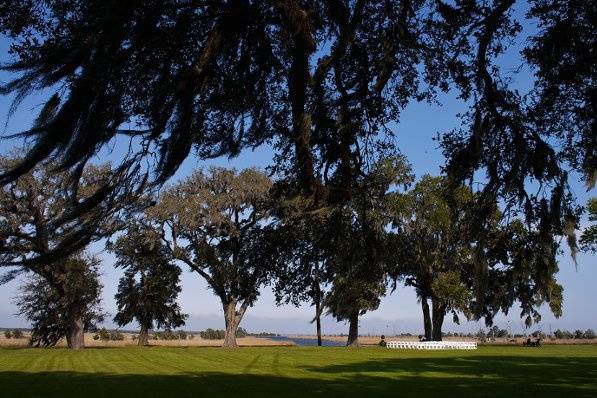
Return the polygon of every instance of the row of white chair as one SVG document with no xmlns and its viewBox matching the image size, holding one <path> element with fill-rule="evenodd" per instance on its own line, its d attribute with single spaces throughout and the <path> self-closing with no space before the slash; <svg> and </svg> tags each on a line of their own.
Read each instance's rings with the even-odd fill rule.
<svg viewBox="0 0 597 398">
<path fill-rule="evenodd" d="M 387 348 L 407 349 L 438 350 L 445 349 L 462 349 L 466 350 L 477 349 L 477 343 L 475 342 L 440 341 L 420 342 L 406 341 L 390 341 L 386 345 Z"/>
</svg>

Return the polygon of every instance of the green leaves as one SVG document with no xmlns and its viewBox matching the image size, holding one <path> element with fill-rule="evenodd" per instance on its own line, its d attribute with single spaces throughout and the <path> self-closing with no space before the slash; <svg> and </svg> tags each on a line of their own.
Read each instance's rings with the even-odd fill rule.
<svg viewBox="0 0 597 398">
<path fill-rule="evenodd" d="M 588 221 L 593 223 L 593 225 L 589 225 L 582 233 L 580 240 L 580 245 L 582 250 L 586 252 L 594 254 L 597 253 L 597 224 L 595 224 L 597 221 L 597 198 L 591 198 L 588 202 L 587 207 Z"/>
</svg>

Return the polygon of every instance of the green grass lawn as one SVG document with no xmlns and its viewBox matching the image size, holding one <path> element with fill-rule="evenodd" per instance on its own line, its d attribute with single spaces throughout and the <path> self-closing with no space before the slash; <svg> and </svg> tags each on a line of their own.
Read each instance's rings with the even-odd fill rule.
<svg viewBox="0 0 597 398">
<path fill-rule="evenodd" d="M 482 347 L 475 351 L 413 351 L 366 348 L 362 349 L 299 347 L 243 348 L 238 349 L 149 347 L 145 348 L 91 348 L 80 351 L 61 349 L 0 349 L 0 397 L 283 397 L 433 397 L 597 397 L 597 346 L 546 346 L 541 348 L 505 347 Z"/>
</svg>

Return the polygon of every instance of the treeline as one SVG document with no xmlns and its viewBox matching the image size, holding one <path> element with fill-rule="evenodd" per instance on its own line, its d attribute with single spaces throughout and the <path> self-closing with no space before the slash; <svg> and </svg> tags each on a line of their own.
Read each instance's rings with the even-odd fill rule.
<svg viewBox="0 0 597 398">
<path fill-rule="evenodd" d="M 115 266 L 123 271 L 115 298 L 118 308 L 113 320 L 121 327 L 135 321 L 140 327 L 138 345 L 147 345 L 150 339 L 185 339 L 184 332 L 171 332 L 187 320 L 178 303 L 182 266 L 204 280 L 221 302 L 226 329 L 202 331 L 206 338 L 224 340 L 225 347 L 236 347 L 236 337 L 247 335 L 240 325 L 247 310 L 255 304 L 263 287 L 271 285 L 278 305 L 307 303 L 313 306 L 316 332 L 321 342 L 321 318 L 325 313 L 349 324 L 346 344 L 358 346 L 359 317 L 378 308 L 381 298 L 403 285 L 415 288 L 420 303 L 425 339 L 441 341 L 444 318 L 483 320 L 490 326 L 497 312 L 506 312 L 517 302 L 528 327 L 540 319 L 539 307 L 544 304 L 558 317 L 561 313 L 563 287 L 556 282 L 557 250 L 545 245 L 540 230 L 530 229 L 518 218 L 505 218 L 496 202 L 488 203 L 482 194 L 463 184 L 453 184 L 448 178 L 425 175 L 416 182 L 404 157 L 386 157 L 373 163 L 367 173 L 357 179 L 352 198 L 339 205 L 310 210 L 310 201 L 278 195 L 279 183 L 255 168 L 238 171 L 221 168 L 194 171 L 189 177 L 153 196 L 135 197 L 101 214 L 89 213 L 95 229 L 107 239 L 106 248 L 116 256 Z M 51 347 L 65 336 L 69 347 L 82 347 L 84 331 L 93 330 L 106 316 L 100 308 L 99 258 L 86 254 L 83 249 L 49 267 L 36 263 L 14 267 L 10 278 L 27 271 L 35 275 L 24 283 L 16 301 L 20 312 L 32 323 L 31 344 Z M 27 175 L 27 181 L 20 180 L 8 190 L 3 190 L 0 210 L 10 219 L 14 236 L 4 255 L 23 256 L 26 245 L 18 239 L 59 246 L 72 236 L 52 222 L 61 216 L 74 196 L 86 201 L 85 192 L 93 192 L 98 181 L 108 177 L 103 167 L 82 170 L 87 183 L 70 192 L 64 178 L 56 178 L 52 164 Z M 492 213 L 482 232 L 469 228 L 479 211 Z M 118 340 L 118 333 L 99 330 L 97 339 Z M 19 158 L 1 158 L 0 165 L 16 162 Z M 497 337 L 506 332 L 495 327 L 491 331 Z M 34 219 L 37 228 L 24 228 Z M 72 224 L 75 236 L 80 224 Z M 166 329 L 150 336 L 150 330 Z"/>
<path fill-rule="evenodd" d="M 117 330 L 108 330 L 105 328 L 101 328 L 93 335 L 93 339 L 95 340 L 108 341 L 121 341 L 125 340 L 125 335 L 121 332 Z"/>
<path fill-rule="evenodd" d="M 208 329 L 199 332 L 199 334 L 202 339 L 213 340 L 217 340 L 224 339 L 226 334 L 226 330 L 221 330 L 208 328 Z M 250 334 L 246 330 L 241 327 L 239 327 L 236 332 L 236 337 L 246 337 Z"/>
<path fill-rule="evenodd" d="M 593 329 L 588 329 L 584 331 L 578 329 L 572 332 L 567 330 L 563 330 L 557 329 L 553 334 L 553 336 L 559 339 L 595 339 L 597 336 Z"/>
<path fill-rule="evenodd" d="M 13 329 L 15 330 L 5 330 L 3 334 L 6 339 L 21 339 L 25 337 L 25 336 L 22 330 L 18 329 Z"/>
</svg>

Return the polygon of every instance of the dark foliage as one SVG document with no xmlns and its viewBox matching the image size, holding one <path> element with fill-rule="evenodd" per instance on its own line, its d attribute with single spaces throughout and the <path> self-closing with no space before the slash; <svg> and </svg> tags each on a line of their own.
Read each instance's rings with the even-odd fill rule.
<svg viewBox="0 0 597 398">
<path fill-rule="evenodd" d="M 32 129 L 21 133 L 34 143 L 24 160 L 2 174 L 0 181 L 8 183 L 44 159 L 53 159 L 63 168 L 76 172 L 116 136 L 131 138 L 131 150 L 116 170 L 120 176 L 110 187 L 117 183 L 142 187 L 148 171 L 158 184 L 170 177 L 193 149 L 201 158 L 236 155 L 244 148 L 270 143 L 278 150 L 274 170 L 286 176 L 281 192 L 306 194 L 317 205 L 349 201 L 359 177 L 364 173 L 370 154 L 394 145 L 390 123 L 398 122 L 403 109 L 414 100 L 435 100 L 437 90 L 457 89 L 461 100 L 471 104 L 470 111 L 463 115 L 463 128 L 447 133 L 442 139 L 449 174 L 457 183 L 473 177 L 478 170 L 485 172 L 485 195 L 502 197 L 511 211 L 523 210 L 527 223 L 535 224 L 546 239 L 566 233 L 573 248 L 577 213 L 567 185 L 570 170 L 578 171 L 592 187 L 596 177 L 595 90 L 595 3 L 578 0 L 529 0 L 530 11 L 525 17 L 513 12 L 515 0 L 445 2 L 432 0 L 330 1 L 133 1 L 31 0 L 5 2 L 0 9 L 0 30 L 12 39 L 13 61 L 2 68 L 15 74 L 15 79 L 2 86 L 2 94 L 15 93 L 15 105 L 31 92 L 43 89 L 53 92 Z M 513 40 L 520 38 L 522 24 L 538 22 L 538 31 L 526 41 L 519 62 L 535 71 L 534 85 L 528 94 L 517 92 L 496 61 Z M 80 206 L 73 216 L 93 206 Z M 484 211 L 474 225 L 482 226 Z M 98 202 L 107 197 L 106 192 L 97 196 Z M 146 167 L 142 159 L 156 162 Z"/>
<path fill-rule="evenodd" d="M 21 287 L 20 294 L 16 299 L 16 303 L 19 309 L 19 314 L 25 317 L 32 324 L 30 343 L 35 346 L 41 346 L 46 347 L 53 346 L 70 334 L 73 322 L 82 321 L 84 331 L 93 330 L 98 322 L 102 322 L 104 315 L 99 307 L 100 301 L 101 285 L 98 280 L 97 260 L 92 259 L 72 258 L 52 267 L 56 279 L 51 281 L 36 275 Z"/>
<path fill-rule="evenodd" d="M 23 271 L 31 271 L 50 279 L 51 268 L 47 265 L 62 261 L 85 248 L 89 243 L 110 235 L 120 227 L 119 217 L 126 218 L 125 212 L 138 207 L 132 205 L 132 197 L 126 195 L 128 188 L 121 186 L 114 190 L 106 191 L 113 180 L 112 171 L 109 165 L 91 165 L 79 171 L 76 183 L 73 183 L 71 176 L 64 172 L 56 172 L 57 164 L 51 162 L 22 175 L 15 181 L 0 187 L 0 267 L 15 267 L 0 278 L 0 282 L 6 282 Z M 18 154 L 14 156 L 0 156 L 0 170 L 4 172 L 21 162 L 23 157 Z M 81 212 L 83 207 L 90 211 Z"/>
<path fill-rule="evenodd" d="M 266 175 L 256 169 L 246 169 L 239 172 L 221 168 L 212 168 L 209 173 L 199 170 L 183 181 L 163 193 L 157 205 L 148 210 L 149 218 L 161 236 L 163 243 L 173 258 L 182 262 L 204 279 L 222 303 L 227 331 L 226 345 L 235 346 L 234 334 L 248 308 L 252 306 L 259 296 L 261 287 L 269 283 L 272 268 L 278 261 L 275 249 L 275 232 L 272 214 L 273 202 L 271 195 L 272 182 Z"/>
<path fill-rule="evenodd" d="M 172 259 L 157 233 L 143 226 L 130 224 L 122 236 L 117 239 L 115 243 L 108 246 L 117 258 L 116 267 L 124 269 L 124 274 L 119 283 L 116 298 L 118 311 L 113 320 L 120 326 L 124 326 L 135 320 L 146 331 L 153 328 L 173 328 L 184 325 L 186 315 L 182 314 L 177 298 L 181 290 L 180 283 L 181 268 L 174 264 Z"/>
<path fill-rule="evenodd" d="M 597 254 L 597 198 L 593 198 L 588 201 L 587 207 L 588 221 L 592 224 L 585 228 L 580 239 L 581 249 L 586 252 L 593 254 Z"/>
</svg>

